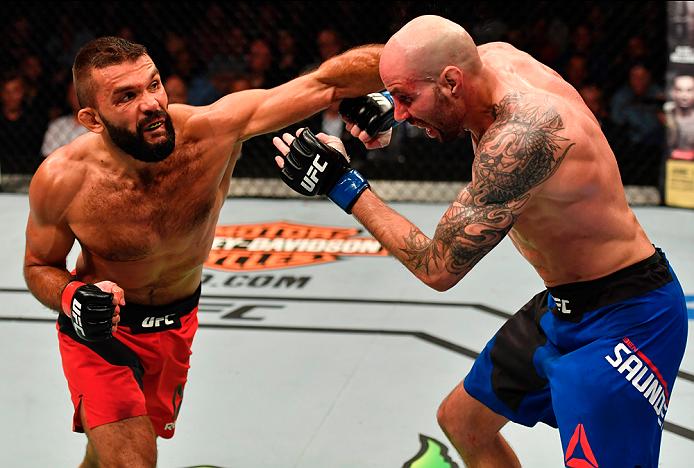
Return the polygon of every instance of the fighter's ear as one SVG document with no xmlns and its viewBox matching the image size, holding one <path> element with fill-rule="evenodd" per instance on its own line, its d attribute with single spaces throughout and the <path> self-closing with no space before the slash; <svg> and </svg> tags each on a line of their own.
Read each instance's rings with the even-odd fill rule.
<svg viewBox="0 0 694 468">
<path fill-rule="evenodd" d="M 462 70 L 457 67 L 453 66 L 448 66 L 444 68 L 441 74 L 442 81 L 444 82 L 444 86 L 450 91 L 453 96 L 460 95 L 462 91 L 463 80 L 464 78 Z"/>
<path fill-rule="evenodd" d="M 77 116 L 77 120 L 86 128 L 92 132 L 97 133 L 103 132 L 104 128 L 103 124 L 98 114 L 95 109 L 90 107 L 86 107 L 79 110 Z"/>
</svg>

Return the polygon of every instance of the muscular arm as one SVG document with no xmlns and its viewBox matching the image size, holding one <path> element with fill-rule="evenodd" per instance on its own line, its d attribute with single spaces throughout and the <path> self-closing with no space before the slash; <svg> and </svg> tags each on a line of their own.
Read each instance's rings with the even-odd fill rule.
<svg viewBox="0 0 694 468">
<path fill-rule="evenodd" d="M 66 269 L 66 258 L 76 238 L 65 221 L 65 211 L 69 202 L 65 199 L 69 196 L 65 187 L 59 190 L 61 178 L 52 173 L 47 160 L 33 177 L 29 191 L 30 210 L 26 230 L 26 246 L 24 262 L 24 277 L 31 292 L 42 304 L 57 311 L 61 311 L 61 294 L 65 286 L 71 279 L 70 274 Z"/>
<path fill-rule="evenodd" d="M 395 256 L 422 281 L 437 290 L 447 290 L 461 280 L 475 264 L 498 244 L 510 230 L 540 185 L 555 172 L 574 143 L 556 133 L 564 129 L 561 117 L 554 108 L 527 103 L 516 95 L 508 95 L 495 109 L 496 122 L 485 132 L 478 145 L 473 166 L 473 180 L 460 193 L 443 215 L 432 238 L 427 237 L 419 228 L 387 206 L 370 191 L 365 192 L 354 205 L 353 212 L 359 221 Z"/>
<path fill-rule="evenodd" d="M 244 91 L 227 95 L 206 109 L 206 114 L 214 131 L 231 134 L 236 141 L 243 141 L 257 135 L 272 132 L 304 119 L 328 107 L 331 102 L 345 98 L 358 96 L 383 89 L 378 70 L 379 60 L 382 46 L 373 45 L 352 49 L 323 63 L 318 69 L 274 88 L 267 90 L 258 89 Z"/>
</svg>

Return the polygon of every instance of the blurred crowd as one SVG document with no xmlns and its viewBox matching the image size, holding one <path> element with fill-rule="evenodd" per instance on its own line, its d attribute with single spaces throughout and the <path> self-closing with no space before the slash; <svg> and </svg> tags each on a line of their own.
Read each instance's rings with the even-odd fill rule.
<svg viewBox="0 0 694 468">
<path fill-rule="evenodd" d="M 569 8 L 562 2 L 480 2 L 466 6 L 450 2 L 376 2 L 242 2 L 148 3 L 112 2 L 107 6 L 76 2 L 10 4 L 0 22 L 0 65 L 3 72 L 0 85 L 0 170 L 5 173 L 32 173 L 45 156 L 86 131 L 74 119 L 78 109 L 69 71 L 76 51 L 88 40 L 101 35 L 116 35 L 145 44 L 160 70 L 171 102 L 205 106 L 229 92 L 277 86 L 352 46 L 372 42 L 383 42 L 409 18 L 425 13 L 441 14 L 465 26 L 478 44 L 506 40 L 554 69 L 577 89 L 601 125 L 616 154 L 625 184 L 655 185 L 666 142 L 665 129 L 669 96 L 665 92 L 666 49 L 665 2 L 578 2 Z M 355 164 L 372 178 L 447 180 L 468 180 L 473 149 L 467 140 L 451 145 L 439 145 L 427 139 L 420 130 L 403 123 L 397 127 L 390 148 L 368 154 L 358 142 L 348 139 L 335 105 L 302 124 L 345 138 Z M 269 135 L 246 142 L 236 175 L 275 177 Z"/>
</svg>

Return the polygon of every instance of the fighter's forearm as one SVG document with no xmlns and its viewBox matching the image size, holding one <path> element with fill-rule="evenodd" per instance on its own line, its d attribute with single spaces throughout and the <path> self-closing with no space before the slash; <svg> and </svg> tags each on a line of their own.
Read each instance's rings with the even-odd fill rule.
<svg viewBox="0 0 694 468">
<path fill-rule="evenodd" d="M 334 88 L 333 100 L 339 100 L 348 97 L 355 97 L 384 89 L 379 73 L 379 61 L 383 45 L 367 45 L 348 50 L 344 53 L 330 59 L 323 63 L 315 72 L 319 81 Z"/>
<path fill-rule="evenodd" d="M 41 265 L 24 266 L 24 274 L 25 280 L 29 289 L 36 298 L 44 305 L 49 308 L 59 312 L 62 310 L 61 305 L 61 294 L 66 285 L 71 281 L 72 277 L 68 271 L 57 267 Z"/>
<path fill-rule="evenodd" d="M 443 291 L 457 283 L 467 271 L 461 272 L 452 272 L 447 269 L 447 263 L 448 247 L 435 237 L 432 239 L 425 235 L 417 226 L 388 206 L 370 190 L 366 190 L 360 197 L 352 209 L 352 213 L 365 228 L 394 256 L 416 276 L 427 285 L 437 290 Z"/>
</svg>

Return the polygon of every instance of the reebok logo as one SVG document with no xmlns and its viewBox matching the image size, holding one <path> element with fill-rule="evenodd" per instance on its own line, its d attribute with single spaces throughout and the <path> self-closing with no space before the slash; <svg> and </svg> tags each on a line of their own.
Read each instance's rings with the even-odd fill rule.
<svg viewBox="0 0 694 468">
<path fill-rule="evenodd" d="M 175 316 L 175 314 L 170 314 L 163 317 L 147 317 L 143 320 L 142 325 L 143 328 L 157 328 L 163 325 L 171 325 L 175 323 L 171 318 Z"/>
<path fill-rule="evenodd" d="M 613 355 L 606 355 L 605 359 L 628 381 L 638 390 L 653 408 L 656 414 L 658 423 L 662 427 L 669 403 L 669 393 L 667 384 L 657 368 L 643 352 L 639 350 L 629 338 L 625 337 L 614 348 Z"/>
<path fill-rule="evenodd" d="M 320 154 L 316 154 L 312 166 L 309 167 L 300 185 L 312 194 L 319 179 L 317 178 L 318 172 L 324 172 L 328 164 L 327 160 L 322 166 L 319 164 Z"/>
<path fill-rule="evenodd" d="M 566 448 L 565 461 L 565 466 L 572 468 L 600 468 L 589 444 L 585 429 L 583 424 L 578 424 Z M 580 454 L 575 453 L 578 446 L 583 453 L 583 458 L 580 458 Z"/>
</svg>

